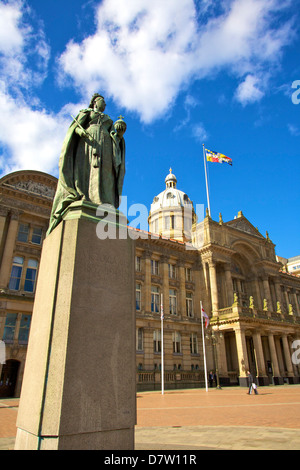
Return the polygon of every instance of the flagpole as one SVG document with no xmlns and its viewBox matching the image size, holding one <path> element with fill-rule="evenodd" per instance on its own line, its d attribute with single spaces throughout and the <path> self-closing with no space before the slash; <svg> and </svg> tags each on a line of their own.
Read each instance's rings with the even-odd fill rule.
<svg viewBox="0 0 300 470">
<path fill-rule="evenodd" d="M 203 347 L 204 365 L 205 383 L 206 388 L 206 392 L 208 392 L 208 384 L 207 373 L 206 356 L 205 344 L 204 329 L 203 322 L 202 305 L 202 301 L 200 301 L 201 320 L 202 332 Z"/>
<path fill-rule="evenodd" d="M 206 184 L 207 200 L 208 206 L 209 216 L 211 216 L 210 204 L 209 193 L 208 185 L 207 172 L 206 155 L 205 149 L 205 145 L 203 143 L 203 152 L 204 162 L 205 176 Z"/>
<path fill-rule="evenodd" d="M 163 329 L 163 322 L 164 318 L 163 311 L 163 294 L 161 294 L 161 390 L 162 396 L 164 393 L 164 348 Z"/>
</svg>

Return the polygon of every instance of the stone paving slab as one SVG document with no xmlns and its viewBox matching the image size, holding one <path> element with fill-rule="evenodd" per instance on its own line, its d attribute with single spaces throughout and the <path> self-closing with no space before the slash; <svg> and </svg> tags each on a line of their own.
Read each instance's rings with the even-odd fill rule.
<svg viewBox="0 0 300 470">
<path fill-rule="evenodd" d="M 137 428 L 135 436 L 136 442 L 135 450 L 300 450 L 300 446 L 299 429 L 290 429 L 255 427 L 227 426 L 187 426 L 179 428 L 168 427 Z"/>
<path fill-rule="evenodd" d="M 245 388 L 236 387 L 219 390 L 211 389 L 207 392 L 203 389 L 178 390 L 167 391 L 162 395 L 159 391 L 137 393 L 137 421 L 135 437 L 135 450 L 295 450 L 300 450 L 300 385 L 277 386 L 261 387 L 258 395 L 248 395 Z M 16 432 L 16 423 L 19 399 L 0 399 L 0 450 L 8 450 L 13 449 Z"/>
</svg>

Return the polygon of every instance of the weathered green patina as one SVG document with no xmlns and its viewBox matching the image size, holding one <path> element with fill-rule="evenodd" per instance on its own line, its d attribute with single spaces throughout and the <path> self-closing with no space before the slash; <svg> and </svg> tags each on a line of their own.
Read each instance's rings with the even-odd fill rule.
<svg viewBox="0 0 300 470">
<path fill-rule="evenodd" d="M 126 125 L 121 117 L 114 124 L 110 117 L 103 113 L 106 106 L 104 98 L 96 93 L 92 98 L 89 108 L 80 111 L 70 126 L 64 140 L 59 162 L 59 177 L 57 189 L 53 203 L 48 234 L 61 222 L 63 213 L 73 201 L 83 200 L 98 204 L 110 204 L 116 208 L 119 207 L 125 172 L 125 142 L 123 136 L 126 130 Z"/>
</svg>

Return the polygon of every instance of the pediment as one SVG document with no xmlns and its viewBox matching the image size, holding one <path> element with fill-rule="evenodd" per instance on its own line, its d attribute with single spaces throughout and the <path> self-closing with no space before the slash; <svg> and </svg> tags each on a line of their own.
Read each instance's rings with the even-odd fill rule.
<svg viewBox="0 0 300 470">
<path fill-rule="evenodd" d="M 253 226 L 248 220 L 248 219 L 243 216 L 240 216 L 226 223 L 226 225 L 236 229 L 243 232 L 253 235 L 254 235 L 260 238 L 264 238 L 262 234 L 258 231 L 258 229 Z"/>
<path fill-rule="evenodd" d="M 11 173 L 1 178 L 0 182 L 0 186 L 4 188 L 11 189 L 19 190 L 33 196 L 40 196 L 53 199 L 55 194 L 57 183 L 57 179 L 52 176 L 42 172 L 36 171 L 23 170 Z"/>
</svg>

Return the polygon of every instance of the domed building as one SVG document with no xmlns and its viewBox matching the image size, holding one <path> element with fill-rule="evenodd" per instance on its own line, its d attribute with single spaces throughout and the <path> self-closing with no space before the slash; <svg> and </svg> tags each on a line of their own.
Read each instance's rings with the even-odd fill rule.
<svg viewBox="0 0 300 470">
<path fill-rule="evenodd" d="M 192 226 L 196 219 L 193 203 L 185 192 L 177 189 L 177 179 L 170 168 L 169 173 L 165 179 L 166 189 L 154 197 L 151 207 L 148 220 L 149 224 L 149 231 L 164 237 L 186 242 L 191 240 L 191 234 Z"/>
<path fill-rule="evenodd" d="M 221 385 L 247 385 L 247 369 L 251 370 L 259 385 L 291 383 L 300 383 L 300 363 L 292 361 L 293 346 L 300 338 L 300 277 L 284 268 L 285 261 L 276 259 L 275 246 L 267 234 L 263 236 L 240 211 L 231 221 L 223 221 L 221 214 L 217 222 L 207 213 L 203 221 L 197 223 L 193 204 L 187 194 L 177 188 L 177 179 L 171 169 L 165 180 L 165 189 L 154 198 L 148 220 L 151 234 L 137 230 L 138 237 L 135 241 L 136 321 L 136 374 L 137 390 L 152 390 L 161 388 L 162 347 L 161 324 L 161 305 L 163 305 L 164 331 L 163 338 L 165 389 L 205 386 L 205 378 L 201 324 L 201 304 L 210 318 L 210 325 L 205 334 L 207 369 L 217 371 Z M 19 396 L 22 382 L 37 279 L 43 242 L 48 226 L 57 179 L 42 172 L 25 170 L 12 173 L 0 178 L 0 398 Z M 294 258 L 295 266 L 299 264 L 298 258 Z"/>
</svg>

